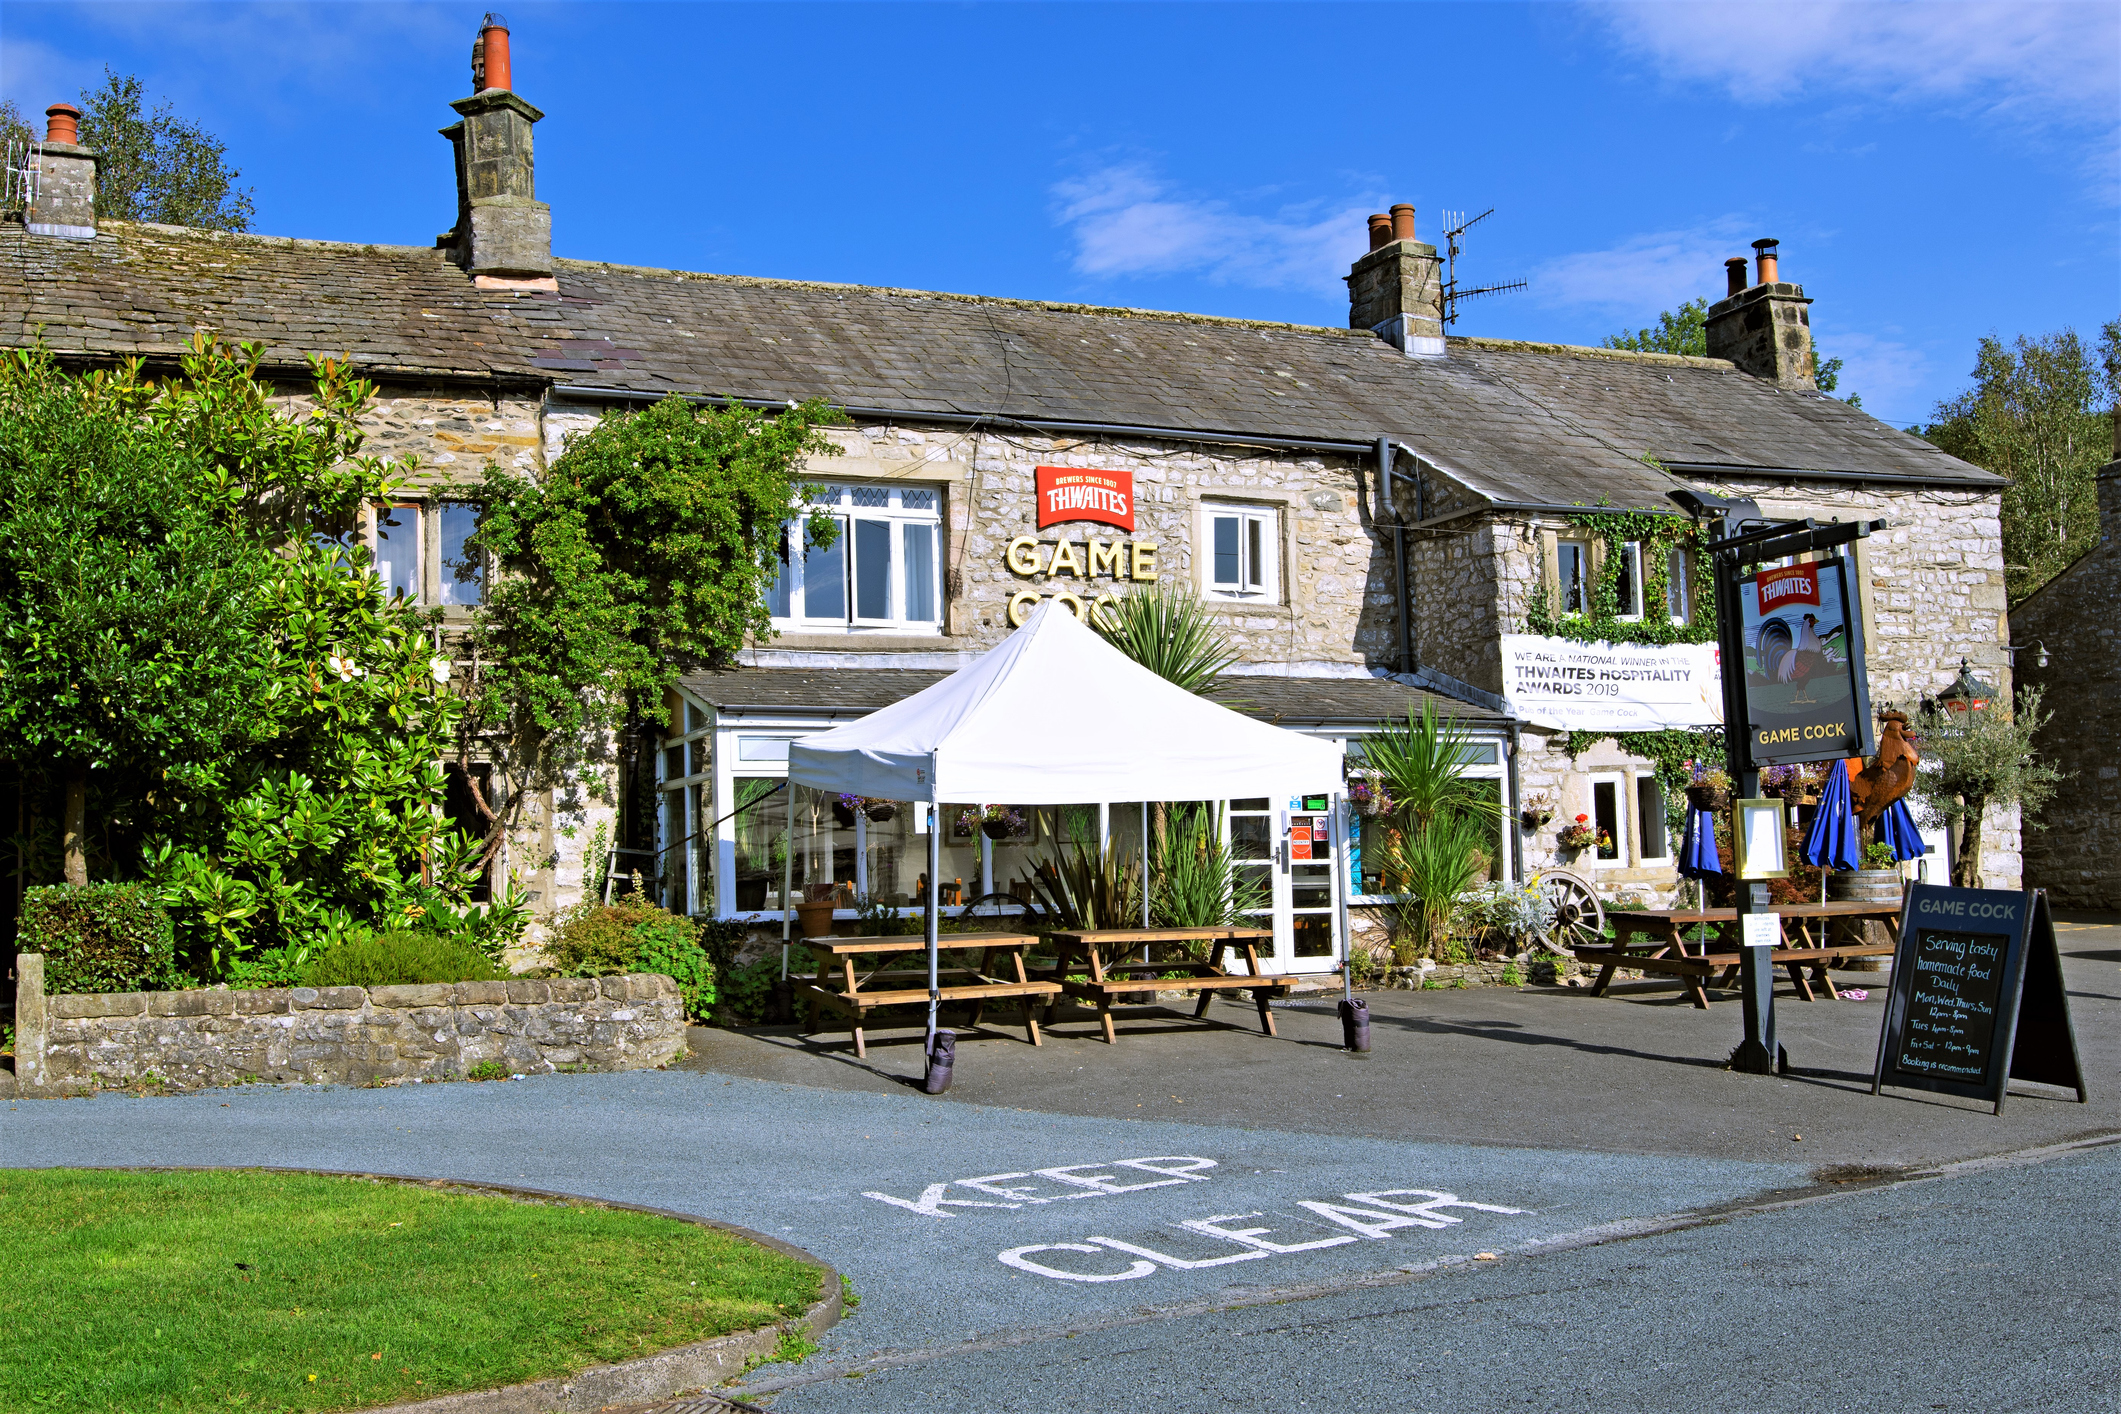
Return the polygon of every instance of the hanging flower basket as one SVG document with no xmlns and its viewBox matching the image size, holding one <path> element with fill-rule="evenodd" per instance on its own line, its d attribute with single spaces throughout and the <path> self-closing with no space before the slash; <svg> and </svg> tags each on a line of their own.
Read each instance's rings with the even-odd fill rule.
<svg viewBox="0 0 2121 1414">
<path fill-rule="evenodd" d="M 964 809 L 957 818 L 956 827 L 960 832 L 969 833 L 970 828 L 976 825 L 989 839 L 998 841 L 1017 837 L 1025 833 L 1026 823 L 1023 815 L 1004 804 Z"/>
<path fill-rule="evenodd" d="M 1521 812 L 1521 822 L 1527 830 L 1538 830 L 1550 822 L 1554 814 L 1550 808 L 1538 807 L 1528 807 Z"/>
<path fill-rule="evenodd" d="M 1573 823 L 1557 833 L 1557 842 L 1562 848 L 1574 851 L 1580 851 L 1599 842 L 1601 832 L 1592 825 L 1588 814 L 1578 814 Z"/>
<path fill-rule="evenodd" d="M 1007 820 L 989 819 L 981 822 L 981 831 L 988 839 L 999 841 L 1009 839 L 1021 834 L 1021 824 L 1012 826 Z"/>
<path fill-rule="evenodd" d="M 856 821 L 856 812 L 865 805 L 864 797 L 842 794 L 833 802 L 831 807 L 834 819 L 841 828 L 853 828 Z"/>
<path fill-rule="evenodd" d="M 880 800 L 869 800 L 864 807 L 864 812 L 870 821 L 880 823 L 887 822 L 895 818 L 898 812 L 898 806 L 896 802 Z"/>
<path fill-rule="evenodd" d="M 1729 791 L 1722 787 L 1710 784 L 1691 784 L 1686 787 L 1686 794 L 1690 808 L 1720 813 L 1729 808 L 1731 799 Z"/>
<path fill-rule="evenodd" d="M 1354 804 L 1358 814 L 1367 817 L 1377 817 L 1391 814 L 1395 804 L 1387 788 L 1377 779 L 1359 776 L 1349 782 L 1348 797 Z"/>
</svg>

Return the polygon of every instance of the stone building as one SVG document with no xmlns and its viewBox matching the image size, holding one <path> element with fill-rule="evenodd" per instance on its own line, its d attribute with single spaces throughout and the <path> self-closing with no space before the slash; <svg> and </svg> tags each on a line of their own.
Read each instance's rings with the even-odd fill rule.
<svg viewBox="0 0 2121 1414">
<path fill-rule="evenodd" d="M 2045 828 L 2028 832 L 2025 843 L 2025 884 L 2046 889 L 2059 907 L 2106 911 L 2121 910 L 2121 760 L 2111 744 L 2121 737 L 2121 422 L 2116 422 L 2116 456 L 2096 476 L 2101 535 L 2097 545 L 2017 606 L 2011 618 L 2022 683 L 2044 690 L 2044 707 L 2056 714 L 2036 738 L 2042 757 L 2070 773 L 2041 815 Z"/>
<path fill-rule="evenodd" d="M 780 863 L 757 799 L 784 775 L 787 740 L 907 695 L 991 647 L 1042 597 L 1084 613 L 1151 580 L 1190 586 L 1214 608 L 1242 655 L 1239 709 L 1346 742 L 1432 698 L 1472 730 L 1480 773 L 1510 805 L 1537 791 L 1614 826 L 1612 857 L 1577 862 L 1611 891 L 1656 898 L 1673 887 L 1672 843 L 1649 764 L 1605 741 L 1573 757 L 1504 703 L 1499 637 L 1603 567 L 1604 546 L 1580 532 L 1587 509 L 1677 514 L 1669 493 L 1687 487 L 1754 496 L 1768 513 L 1894 521 L 1855 549 L 1875 700 L 1911 701 L 1949 681 L 1963 654 L 1997 678 L 2007 674 L 1997 479 L 1815 391 L 1803 288 L 1779 280 L 1770 242 L 1752 282 L 1738 260 L 1710 323 L 1713 359 L 1444 336 L 1435 249 L 1417 239 L 1411 206 L 1371 219 L 1370 250 L 1353 266 L 1349 328 L 626 267 L 553 256 L 531 159 L 536 110 L 489 67 L 449 136 L 460 182 L 457 224 L 430 249 L 329 243 L 94 221 L 90 204 L 0 227 L 0 339 L 44 342 L 69 360 L 172 362 L 195 329 L 265 345 L 267 373 L 297 383 L 310 353 L 348 356 L 380 387 L 371 448 L 422 459 L 416 493 L 370 520 L 392 585 L 434 603 L 475 594 L 439 571 L 475 515 L 468 492 L 489 460 L 535 478 L 598 416 L 674 394 L 767 408 L 821 396 L 850 418 L 812 472 L 846 531 L 836 552 L 794 556 L 772 605 L 777 632 L 730 669 L 684 680 L 654 762 L 663 820 L 657 863 L 678 902 L 704 913 L 777 920 Z M 1334 844 L 1322 801 L 1230 801 L 1231 837 L 1266 859 L 1270 834 L 1305 848 L 1272 876 L 1280 967 L 1330 967 L 1333 891 L 1375 902 L 1359 836 Z M 840 825 L 826 801 L 804 800 L 803 878 L 886 899 L 909 893 L 910 813 Z M 547 916 L 578 899 L 609 837 L 600 807 L 564 818 L 544 809 L 508 859 Z M 943 880 L 970 892 L 1007 885 L 1020 847 L 954 825 Z M 1090 802 L 1033 822 L 1032 832 L 1139 830 L 1139 803 Z M 1497 842 L 1495 870 L 1513 877 L 1560 858 L 1551 831 L 1509 826 Z M 1098 519 L 1041 517 L 1041 477 L 1105 489 Z M 93 154 L 56 142 L 41 157 L 76 192 L 93 180 Z M 2016 818 L 1991 820 L 1995 881 L 2018 877 Z M 1685 598 L 1641 612 L 1698 613 Z"/>
</svg>

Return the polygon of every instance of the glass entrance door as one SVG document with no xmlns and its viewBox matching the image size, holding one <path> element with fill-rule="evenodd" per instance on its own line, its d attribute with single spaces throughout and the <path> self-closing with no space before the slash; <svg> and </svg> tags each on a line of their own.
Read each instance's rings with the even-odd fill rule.
<svg viewBox="0 0 2121 1414">
<path fill-rule="evenodd" d="M 1287 868 L 1276 920 L 1278 970 L 1295 973 L 1331 972 L 1337 962 L 1335 892 L 1341 867 L 1329 796 L 1292 798 L 1286 835 Z"/>
</svg>

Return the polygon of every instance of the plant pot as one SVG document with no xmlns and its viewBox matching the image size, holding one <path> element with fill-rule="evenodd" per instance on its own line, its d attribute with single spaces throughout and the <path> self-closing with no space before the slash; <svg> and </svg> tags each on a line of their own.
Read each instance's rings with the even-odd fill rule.
<svg viewBox="0 0 2121 1414">
<path fill-rule="evenodd" d="M 833 816 L 838 825 L 843 828 L 853 828 L 856 821 L 856 816 L 853 808 L 841 802 L 834 802 L 831 808 Z"/>
<path fill-rule="evenodd" d="M 1016 831 L 1005 821 L 990 820 L 981 822 L 980 830 L 989 840 L 1001 841 L 1016 837 Z"/>
<path fill-rule="evenodd" d="M 1542 828 L 1552 820 L 1554 814 L 1550 811 L 1534 810 L 1525 810 L 1520 817 L 1525 829 L 1535 831 Z"/>
<path fill-rule="evenodd" d="M 872 801 L 865 806 L 864 812 L 870 821 L 880 823 L 887 822 L 895 818 L 898 812 L 898 806 L 895 802 L 885 801 Z"/>
<path fill-rule="evenodd" d="M 1905 880 L 1898 868 L 1830 872 L 1825 878 L 1828 901 L 1855 901 L 1875 903 L 1898 903 L 1903 896 Z M 1846 945 L 1882 944 L 1891 941 L 1883 923 L 1877 920 L 1834 919 L 1830 926 L 1830 941 Z M 1849 958 L 1844 970 L 1866 972 L 1883 972 L 1889 970 L 1889 960 L 1883 957 Z"/>
<path fill-rule="evenodd" d="M 797 936 L 801 938 L 830 936 L 833 932 L 835 903 L 828 900 L 820 902 L 805 902 L 795 905 Z"/>
<path fill-rule="evenodd" d="M 1685 788 L 1690 808 L 1720 813 L 1729 808 L 1731 799 L 1729 791 L 1721 787 L 1709 785 L 1690 785 Z"/>
</svg>

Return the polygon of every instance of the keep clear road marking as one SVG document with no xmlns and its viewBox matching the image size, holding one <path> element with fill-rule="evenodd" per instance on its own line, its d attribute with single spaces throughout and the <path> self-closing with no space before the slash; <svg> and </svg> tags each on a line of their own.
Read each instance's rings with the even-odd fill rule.
<svg viewBox="0 0 2121 1414">
<path fill-rule="evenodd" d="M 1080 1243 L 1032 1244 L 999 1252 L 998 1260 L 1021 1271 L 1061 1281 L 1097 1283 L 1131 1280 L 1149 1276 L 1161 1269 L 1190 1271 L 1323 1249 L 1364 1240 L 1384 1240 L 1395 1230 L 1412 1227 L 1441 1230 L 1464 1220 L 1439 1210 L 1457 1208 L 1507 1215 L 1521 1215 L 1525 1210 L 1464 1200 L 1443 1191 L 1423 1189 L 1392 1189 L 1341 1196 L 1366 1208 L 1305 1199 L 1297 1205 L 1352 1231 L 1311 1241 L 1282 1243 L 1269 1240 L 1270 1227 L 1229 1228 L 1223 1225 L 1263 1216 L 1260 1212 L 1221 1215 L 1181 1222 L 1180 1228 L 1206 1237 L 1236 1243 L 1245 1250 L 1206 1258 L 1180 1258 L 1149 1247 L 1099 1235 Z M 1106 1249 L 1136 1258 L 1124 1271 L 1089 1272 L 1073 1271 L 1030 1260 L 1033 1253 L 1068 1252 L 1101 1255 Z M 1419 1203 L 1393 1201 L 1407 1198 L 1423 1198 Z"/>
<path fill-rule="evenodd" d="M 1033 1171 L 1007 1172 L 955 1180 L 960 1186 L 992 1195 L 1004 1201 L 943 1198 L 950 1185 L 946 1182 L 927 1185 L 917 1201 L 874 1191 L 864 1191 L 863 1196 L 924 1215 L 948 1218 L 945 1207 L 1006 1209 L 1078 1199 L 1102 1197 L 1206 1181 L 1204 1170 L 1218 1167 L 1215 1160 L 1194 1156 L 1154 1156 L 1105 1162 L 1052 1167 Z M 1078 1190 L 1041 1194 L 1028 1187 L 1002 1187 L 1009 1181 L 1038 1177 Z M 1148 1182 L 1120 1183 L 1121 1174 L 1083 1172 L 1088 1170 L 1125 1168 L 1164 1176 Z"/>
<path fill-rule="evenodd" d="M 1265 1215 L 1259 1212 L 1217 1215 L 1180 1222 L 1180 1229 L 1208 1239 L 1239 1245 L 1240 1252 L 1184 1258 L 1142 1244 L 1094 1235 L 1081 1242 L 1030 1244 L 999 1252 L 997 1260 L 1020 1271 L 1067 1282 L 1102 1283 L 1145 1278 L 1160 1270 L 1190 1271 L 1307 1252 L 1367 1240 L 1386 1240 L 1392 1232 L 1408 1228 L 1443 1230 L 1464 1220 L 1441 1210 L 1449 1208 L 1517 1216 L 1527 1210 L 1464 1200 L 1451 1193 L 1430 1189 L 1391 1189 L 1339 1195 L 1346 1203 L 1301 1199 L 1298 1206 L 1348 1231 L 1305 1242 L 1275 1242 L 1270 1227 L 1231 1228 L 1225 1225 Z M 1015 1210 L 1032 1205 L 1111 1196 L 1209 1181 L 1206 1171 L 1218 1167 L 1217 1161 L 1199 1156 L 1152 1156 L 1000 1173 L 954 1180 L 957 1186 L 990 1195 L 983 1199 L 947 1198 L 952 1182 L 927 1184 L 917 1201 L 869 1190 L 863 1196 L 925 1216 L 953 1218 L 947 1208 Z M 1033 1254 L 1060 1252 L 1099 1255 L 1118 1252 L 1134 1259 L 1124 1271 L 1074 1271 L 1031 1260 Z M 1039 1192 L 1033 1178 L 1063 1190 Z M 1126 1182 L 1140 1172 L 1159 1176 L 1148 1181 Z"/>
</svg>

